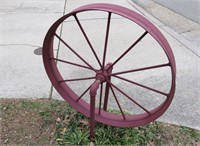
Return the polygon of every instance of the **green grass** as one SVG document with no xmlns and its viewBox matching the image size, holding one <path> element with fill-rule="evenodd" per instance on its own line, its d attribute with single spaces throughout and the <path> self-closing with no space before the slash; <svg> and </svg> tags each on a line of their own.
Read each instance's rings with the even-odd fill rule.
<svg viewBox="0 0 200 146">
<path fill-rule="evenodd" d="M 132 128 L 119 128 L 96 123 L 95 128 L 95 144 L 98 145 L 149 145 L 147 144 L 155 145 L 178 144 L 182 144 L 186 145 L 195 144 L 200 142 L 200 133 L 193 129 L 181 126 L 182 127 L 178 127 L 174 125 L 165 124 L 160 122 L 153 122 L 149 124 L 144 126 Z M 70 115 L 67 124 L 62 123 L 66 120 L 63 116 L 61 121 L 57 122 L 55 140 L 58 145 L 88 145 L 89 141 L 89 119 L 85 117 L 81 114 L 73 110 L 74 109 L 67 108 L 64 114 Z M 109 110 L 116 114 L 120 113 L 115 110 Z"/>
<path fill-rule="evenodd" d="M 134 128 L 119 128 L 100 124 L 96 124 L 95 129 L 95 144 L 98 145 L 149 145 L 147 144 L 156 145 L 163 145 L 172 144 L 176 145 L 181 144 L 186 145 L 199 144 L 200 140 L 200 133 L 192 129 L 185 127 L 179 127 L 167 125 L 163 123 L 158 122 L 154 122 L 147 125 Z M 89 141 L 88 136 L 89 138 L 89 119 L 84 117 L 78 113 L 76 113 L 70 121 L 69 125 L 66 126 L 61 123 L 63 121 L 57 122 L 58 125 L 56 130 L 57 134 L 55 138 L 58 145 L 63 145 L 67 144 L 72 145 L 88 145 Z"/>
<path fill-rule="evenodd" d="M 20 106 L 22 107 L 20 108 L 29 109 L 36 109 L 42 106 L 42 104 L 38 102 L 26 101 L 22 101 Z"/>
<path fill-rule="evenodd" d="M 12 116 L 12 111 L 19 111 L 19 117 L 17 114 L 16 118 L 20 118 L 20 113 L 27 112 L 27 113 L 31 111 L 33 115 L 38 116 L 35 121 L 39 120 L 40 122 L 38 126 L 44 129 L 52 129 L 50 133 L 45 133 L 47 136 L 53 133 L 53 135 L 51 139 L 46 138 L 40 139 L 42 144 L 49 144 L 50 140 L 52 145 L 88 145 L 90 141 L 89 140 L 89 119 L 77 112 L 73 109 L 65 102 L 54 100 L 49 101 L 47 100 L 22 100 L 17 102 L 6 102 L 0 104 L 0 109 L 7 114 L 11 114 Z M 119 128 L 96 123 L 95 128 L 95 145 L 200 145 L 200 132 L 196 130 L 187 127 L 181 126 L 177 126 L 164 123 L 160 122 L 153 122 L 147 125 L 133 128 Z M 21 139 L 18 136 L 14 141 L 10 141 L 9 140 L 10 144 L 16 143 L 16 139 Z M 37 136 L 39 137 L 40 133 L 35 133 L 35 140 L 37 140 Z M 118 115 L 118 111 L 114 110 L 109 110 L 114 113 Z M 28 143 L 28 140 L 26 144 L 37 144 L 32 141 Z M 29 117 L 28 118 L 29 114 L 27 114 L 27 121 L 34 117 Z M 27 122 L 21 124 L 25 127 Z M 12 121 L 6 121 L 6 118 L 5 121 L 12 124 Z M 29 131 L 26 127 L 26 132 Z M 21 138 L 24 138 L 23 135 Z M 25 121 L 26 119 L 22 120 Z M 29 135 L 29 133 L 26 134 Z"/>
</svg>

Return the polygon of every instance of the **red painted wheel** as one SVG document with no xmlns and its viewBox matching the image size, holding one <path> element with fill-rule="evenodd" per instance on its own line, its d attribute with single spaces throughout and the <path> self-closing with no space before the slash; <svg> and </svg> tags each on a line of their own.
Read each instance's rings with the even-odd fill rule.
<svg viewBox="0 0 200 146">
<path fill-rule="evenodd" d="M 126 127 L 132 127 L 146 124 L 160 117 L 168 108 L 173 98 L 175 90 L 176 69 L 174 55 L 166 39 L 154 25 L 142 16 L 131 10 L 120 6 L 109 4 L 90 4 L 76 9 L 57 20 L 50 28 L 46 35 L 43 46 L 43 59 L 45 68 L 51 82 L 59 94 L 74 108 L 86 116 L 90 116 L 89 90 L 92 83 L 97 79 L 101 81 L 100 88 L 97 97 L 98 102 L 95 111 L 95 120 L 102 123 L 115 126 Z M 57 49 L 58 44 L 61 49 L 58 56 L 54 55 Z M 113 108 L 118 108 L 118 113 L 108 110 Z M 61 36 L 59 33 L 60 29 L 62 32 Z"/>
</svg>

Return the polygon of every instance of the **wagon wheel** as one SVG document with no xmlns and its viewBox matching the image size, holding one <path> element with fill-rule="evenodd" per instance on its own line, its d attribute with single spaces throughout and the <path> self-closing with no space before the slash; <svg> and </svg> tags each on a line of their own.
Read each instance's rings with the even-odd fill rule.
<svg viewBox="0 0 200 146">
<path fill-rule="evenodd" d="M 52 84 L 60 95 L 74 108 L 86 116 L 90 118 L 90 103 L 83 96 L 89 96 L 89 92 L 91 85 L 86 87 L 81 94 L 70 87 L 70 82 L 73 82 L 78 85 L 85 86 L 80 82 L 89 80 L 93 82 L 96 80 L 95 84 L 101 85 L 96 99 L 96 103 L 94 116 L 96 121 L 113 126 L 128 127 L 133 127 L 143 125 L 155 120 L 165 112 L 169 106 L 173 98 L 175 90 L 175 85 L 176 71 L 175 60 L 171 49 L 165 38 L 157 28 L 150 22 L 142 16 L 131 10 L 123 7 L 110 4 L 92 4 L 83 6 L 67 14 L 56 21 L 49 30 L 46 35 L 43 46 L 43 59 L 45 68 Z M 142 44 L 142 40 L 148 35 L 151 36 L 161 47 L 168 61 L 168 62 L 160 64 L 123 70 L 115 72 L 115 68 L 122 59 L 126 58 L 133 48 L 135 48 L 139 43 Z M 110 61 L 105 59 L 110 55 L 115 55 L 113 54 L 108 54 L 109 47 L 108 49 L 110 25 L 113 25 L 111 20 L 113 15 L 122 17 L 140 26 L 144 31 L 135 41 L 118 56 L 113 56 L 114 60 Z M 82 13 L 90 13 L 93 12 L 99 12 L 107 14 L 105 30 L 104 46 L 101 50 L 102 52 L 101 56 L 98 52 L 93 46 L 81 21 L 78 16 Z M 63 22 L 72 18 L 77 25 L 79 30 L 89 46 L 89 50 L 92 52 L 94 60 L 89 62 L 86 57 L 83 57 L 80 53 L 76 51 L 76 48 L 71 47 L 69 42 L 62 37 L 56 32 Z M 159 90 L 134 81 L 120 75 L 128 74 L 134 76 L 135 72 L 139 73 L 144 71 L 161 69 L 159 68 L 168 68 L 170 71 L 170 79 L 169 92 L 166 93 Z M 138 101 L 123 89 L 111 81 L 115 79 L 129 83 L 129 87 L 136 86 L 165 97 L 164 98 L 163 102 L 150 109 L 146 107 L 139 101 Z M 79 68 L 84 69 L 89 72 L 93 72 L 94 75 L 89 77 L 82 77 L 81 72 L 78 78 L 65 78 L 57 65 L 57 62 L 67 64 Z M 59 41 L 63 46 L 77 57 L 83 64 L 71 61 L 58 58 L 54 55 L 55 44 L 55 39 Z M 126 100 L 141 110 L 143 112 L 135 113 L 127 113 L 121 104 L 121 101 Z M 112 112 L 107 109 L 111 96 L 119 111 L 118 115 Z M 118 94 L 120 94 L 120 98 L 124 98 L 123 100 L 119 99 Z M 95 67 L 92 62 L 97 62 Z M 74 38 L 79 36 L 70 36 Z"/>
</svg>

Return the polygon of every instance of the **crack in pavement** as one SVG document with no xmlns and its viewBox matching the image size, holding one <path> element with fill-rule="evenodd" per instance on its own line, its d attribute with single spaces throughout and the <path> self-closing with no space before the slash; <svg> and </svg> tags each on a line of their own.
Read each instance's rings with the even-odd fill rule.
<svg viewBox="0 0 200 146">
<path fill-rule="evenodd" d="M 42 47 L 40 46 L 28 44 L 0 44 L 0 46 L 4 47 L 7 46 L 24 46 L 37 47 Z"/>
<path fill-rule="evenodd" d="M 25 1 L 20 4 L 20 6 L 16 7 L 14 10 L 10 11 L 3 12 L 3 13 L 8 14 L 12 13 L 23 7 L 24 5 L 28 0 Z"/>
<path fill-rule="evenodd" d="M 53 88 L 54 90 L 52 83 L 50 89 L 49 93 L 49 97 L 47 98 L 52 99 L 53 92 Z M 56 56 L 54 57 L 58 58 L 59 54 L 60 46 L 60 41 L 59 39 L 57 50 Z M 65 0 L 64 5 L 63 13 L 62 16 L 64 16 L 66 12 L 66 10 L 67 0 Z M 59 36 L 61 37 L 62 33 L 63 24 L 62 22 Z M 57 62 L 56 63 L 57 65 Z"/>
<path fill-rule="evenodd" d="M 179 33 L 177 34 L 182 34 L 190 32 L 196 31 L 200 30 L 200 29 L 192 29 L 194 30 L 190 29 L 192 30 L 187 30 Z"/>
</svg>

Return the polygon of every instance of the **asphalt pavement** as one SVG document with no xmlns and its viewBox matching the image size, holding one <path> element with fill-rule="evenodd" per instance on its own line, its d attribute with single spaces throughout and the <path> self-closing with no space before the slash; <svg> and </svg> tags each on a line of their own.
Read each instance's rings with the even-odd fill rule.
<svg viewBox="0 0 200 146">
<path fill-rule="evenodd" d="M 171 0 L 173 1 L 165 0 L 152 0 L 155 2 L 175 12 L 176 13 L 177 13 L 199 24 L 200 24 L 200 0 L 183 0 L 179 1 Z"/>
<path fill-rule="evenodd" d="M 164 1 L 158 0 L 142 0 L 144 1 L 136 0 L 131 0 L 135 3 L 141 8 L 144 10 L 144 16 L 147 13 L 151 15 L 151 17 L 155 18 L 161 22 L 160 27 L 168 32 L 172 31 L 171 35 L 186 46 L 186 47 L 199 56 L 200 56 L 200 25 L 198 21 L 199 21 L 200 13 L 200 4 L 199 0 L 195 0 L 189 1 L 185 0 L 181 1 L 172 1 L 162 0 Z M 174 30 L 177 33 L 173 33 Z"/>
<path fill-rule="evenodd" d="M 146 6 L 138 2 L 129 0 L 100 0 L 102 1 L 94 0 L 46 0 L 42 1 L 34 0 L 15 0 L 0 0 L 0 27 L 1 31 L 0 38 L 0 53 L 1 57 L 0 68 L 1 68 L 0 75 L 0 98 L 48 98 L 51 91 L 51 84 L 47 76 L 43 66 L 42 56 L 33 54 L 36 49 L 42 46 L 45 35 L 50 26 L 65 13 L 67 13 L 80 6 L 91 3 L 100 2 L 111 3 L 123 6 L 131 9 L 141 14 L 155 24 L 165 36 L 173 50 L 176 61 L 177 70 L 176 91 L 173 101 L 166 113 L 157 120 L 174 124 L 186 126 L 200 130 L 200 97 L 199 99 L 200 91 L 200 61 L 197 38 L 199 30 L 199 25 L 195 23 L 191 23 L 191 20 L 187 20 L 187 22 L 198 28 L 196 32 L 192 27 L 183 26 L 178 19 L 173 19 L 173 24 L 170 18 L 165 18 L 164 22 L 163 17 L 155 17 L 155 10 L 150 9 L 150 5 L 157 7 L 157 5 L 151 1 L 145 1 L 149 3 L 149 7 Z M 105 17 L 99 16 L 94 20 L 84 19 L 85 25 L 91 21 L 96 21 L 95 26 L 98 26 Z M 144 41 L 151 48 L 156 47 L 154 42 L 150 38 Z M 62 99 L 57 92 L 53 90 L 52 98 L 57 99 Z M 166 16 L 165 8 L 159 7 L 159 15 Z M 123 37 L 124 41 L 126 37 L 122 35 L 116 35 L 115 38 L 119 42 Z M 180 33 L 183 29 L 187 29 L 189 33 Z M 112 20 L 117 22 L 122 19 L 117 17 Z M 120 29 L 116 25 L 122 25 L 122 23 L 115 25 L 114 30 Z M 130 62 L 126 61 L 125 60 L 124 65 L 129 66 Z M 70 75 L 76 74 L 76 70 L 72 70 Z M 88 31 L 97 29 L 95 27 L 90 27 Z M 117 42 L 112 47 L 118 47 Z M 171 22 L 172 25 L 168 25 L 166 22 Z M 140 58 L 136 58 L 136 61 L 142 60 Z M 128 32 L 129 28 L 128 27 L 124 29 Z M 76 88 L 83 88 L 80 85 Z M 129 87 L 124 87 L 129 91 Z M 155 52 L 156 57 L 160 58 Z M 139 33 L 135 30 L 137 35 Z"/>
</svg>

